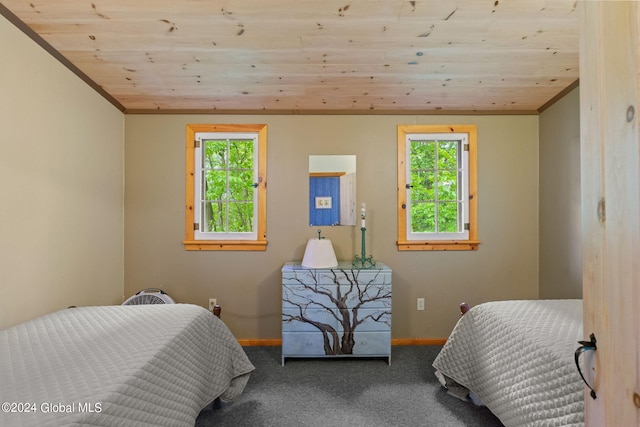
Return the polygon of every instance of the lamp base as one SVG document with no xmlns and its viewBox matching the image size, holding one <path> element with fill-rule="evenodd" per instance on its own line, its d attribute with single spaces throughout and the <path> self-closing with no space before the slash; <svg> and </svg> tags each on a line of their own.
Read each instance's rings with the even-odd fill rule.
<svg viewBox="0 0 640 427">
<path fill-rule="evenodd" d="M 362 269 L 373 268 L 377 265 L 376 264 L 372 259 L 372 255 L 368 257 L 355 255 L 354 260 L 352 263 L 352 267 L 355 268 Z"/>
</svg>

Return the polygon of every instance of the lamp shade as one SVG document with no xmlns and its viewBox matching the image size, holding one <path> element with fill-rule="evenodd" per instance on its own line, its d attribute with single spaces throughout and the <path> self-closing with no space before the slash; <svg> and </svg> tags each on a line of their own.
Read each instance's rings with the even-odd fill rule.
<svg viewBox="0 0 640 427">
<path fill-rule="evenodd" d="M 330 268 L 338 266 L 338 262 L 330 240 L 328 239 L 309 239 L 301 265 L 308 268 Z"/>
</svg>

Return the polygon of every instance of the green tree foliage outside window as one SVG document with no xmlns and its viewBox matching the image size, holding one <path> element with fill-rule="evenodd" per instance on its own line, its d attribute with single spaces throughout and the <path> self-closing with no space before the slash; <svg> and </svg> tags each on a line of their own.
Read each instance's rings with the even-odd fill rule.
<svg viewBox="0 0 640 427">
<path fill-rule="evenodd" d="M 459 232 L 461 227 L 460 215 L 461 205 L 460 201 L 461 195 L 461 173 L 458 168 L 461 146 L 460 141 L 452 140 L 412 140 L 410 146 L 411 220 L 412 232 L 436 233 Z"/>
<path fill-rule="evenodd" d="M 236 232 L 252 232 L 254 227 L 254 141 L 250 139 L 213 139 L 203 141 L 205 152 L 203 158 L 204 216 L 204 227 L 202 231 L 209 232 L 231 233 Z"/>
</svg>

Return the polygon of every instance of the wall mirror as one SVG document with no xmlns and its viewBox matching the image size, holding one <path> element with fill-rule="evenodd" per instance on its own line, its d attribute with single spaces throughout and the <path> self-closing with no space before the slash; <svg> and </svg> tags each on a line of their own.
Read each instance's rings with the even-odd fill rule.
<svg viewBox="0 0 640 427">
<path fill-rule="evenodd" d="M 356 155 L 311 155 L 309 159 L 309 226 L 329 226 L 348 225 L 352 226 L 356 224 Z"/>
</svg>

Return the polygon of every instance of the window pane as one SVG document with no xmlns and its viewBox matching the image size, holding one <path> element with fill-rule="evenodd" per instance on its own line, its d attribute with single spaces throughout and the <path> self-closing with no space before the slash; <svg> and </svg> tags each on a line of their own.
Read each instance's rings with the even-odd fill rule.
<svg viewBox="0 0 640 427">
<path fill-rule="evenodd" d="M 437 200 L 442 201 L 458 201 L 457 192 L 457 171 L 453 170 L 445 170 L 443 171 L 439 171 L 437 175 L 438 179 L 438 183 Z"/>
<path fill-rule="evenodd" d="M 436 232 L 435 221 L 435 203 L 415 203 L 411 205 L 411 231 L 415 233 L 426 232 Z"/>
<path fill-rule="evenodd" d="M 254 209 L 253 202 L 254 197 L 253 176 L 254 159 L 253 154 L 254 140 L 235 140 L 219 139 L 204 141 L 205 147 L 205 155 L 203 159 L 204 179 L 203 186 L 204 190 L 203 217 L 203 232 L 231 233 L 236 232 L 253 232 Z"/>
<path fill-rule="evenodd" d="M 205 144 L 205 156 L 203 156 L 203 168 L 208 169 L 222 169 L 226 168 L 227 150 L 227 140 L 206 140 L 202 142 Z"/>
<path fill-rule="evenodd" d="M 435 189 L 434 185 L 435 179 L 435 173 L 430 171 L 428 172 L 421 171 L 423 172 L 416 172 L 412 173 L 411 178 L 412 187 L 410 196 L 412 201 L 431 201 L 435 200 Z"/>
<path fill-rule="evenodd" d="M 255 189 L 252 187 L 254 162 L 253 153 L 253 140 L 210 139 L 203 141 L 203 177 L 202 181 L 203 194 L 201 230 L 207 232 L 229 233 L 234 232 L 251 232 L 253 228 L 254 212 L 253 201 Z M 230 203 L 235 200 L 242 203 Z"/>
<path fill-rule="evenodd" d="M 229 140 L 229 169 L 253 169 L 253 140 Z"/>
<path fill-rule="evenodd" d="M 252 201 L 254 189 L 252 185 L 253 171 L 251 170 L 230 170 L 228 175 L 229 183 L 229 199 L 232 201 Z"/>
<path fill-rule="evenodd" d="M 229 203 L 229 228 L 228 232 L 249 232 L 253 231 L 253 216 L 254 208 L 252 202 L 244 203 Z"/>
<path fill-rule="evenodd" d="M 220 202 L 204 202 L 203 225 L 202 232 L 222 232 L 225 230 L 226 214 L 226 203 Z"/>
<path fill-rule="evenodd" d="M 410 168 L 412 171 L 420 169 L 434 169 L 435 165 L 435 141 L 411 141 L 410 146 Z"/>
<path fill-rule="evenodd" d="M 454 202 L 445 202 L 438 204 L 438 231 L 442 233 L 443 232 L 458 232 L 458 203 Z"/>
<path fill-rule="evenodd" d="M 438 169 L 458 169 L 458 141 L 452 141 L 439 141 L 438 146 Z"/>
<path fill-rule="evenodd" d="M 226 194 L 225 190 L 226 186 L 226 172 L 223 170 L 209 170 L 205 173 L 204 192 L 204 199 L 207 200 L 217 201 L 226 199 Z"/>
</svg>

